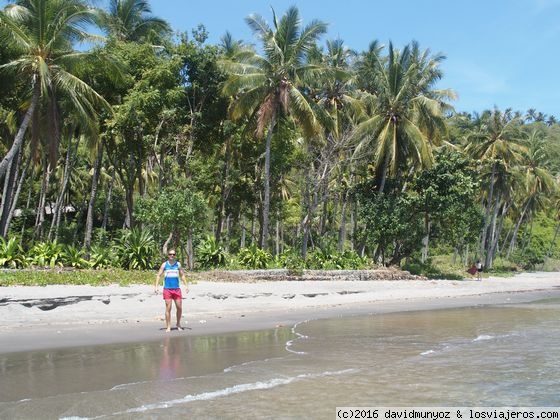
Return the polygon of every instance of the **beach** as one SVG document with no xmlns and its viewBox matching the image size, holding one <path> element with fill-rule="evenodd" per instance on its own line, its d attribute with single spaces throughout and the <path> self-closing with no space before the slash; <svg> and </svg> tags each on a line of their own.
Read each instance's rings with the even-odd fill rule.
<svg viewBox="0 0 560 420">
<path fill-rule="evenodd" d="M 557 349 L 560 344 L 560 277 L 555 273 L 526 273 L 507 278 L 487 277 L 482 280 L 380 280 L 230 281 L 196 281 L 184 297 L 183 331 L 164 332 L 162 295 L 154 295 L 153 286 L 80 286 L 4 287 L 0 299 L 0 418 L 173 418 L 333 418 L 336 407 L 501 407 L 505 406 L 560 407 L 559 358 Z"/>
<path fill-rule="evenodd" d="M 183 301 L 183 331 L 172 330 L 169 334 L 164 331 L 164 303 L 161 295 L 154 295 L 153 285 L 117 286 L 79 286 L 55 285 L 43 287 L 5 287 L 1 289 L 0 308 L 0 353 L 18 352 L 52 348 L 158 340 L 165 335 L 201 335 L 265 329 L 293 325 L 304 320 L 332 318 L 359 314 L 395 312 L 507 303 L 519 300 L 526 301 L 560 289 L 560 274 L 537 272 L 519 274 L 509 278 L 487 277 L 480 281 L 471 279 L 457 280 L 288 281 L 231 282 L 199 281 L 191 285 Z M 176 325 L 174 308 L 172 314 L 172 325 Z"/>
</svg>

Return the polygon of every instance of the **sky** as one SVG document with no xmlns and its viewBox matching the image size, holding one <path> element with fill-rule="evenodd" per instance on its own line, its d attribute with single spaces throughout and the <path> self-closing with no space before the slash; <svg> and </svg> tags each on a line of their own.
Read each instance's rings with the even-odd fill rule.
<svg viewBox="0 0 560 420">
<path fill-rule="evenodd" d="M 341 38 L 349 48 L 363 52 L 374 39 L 386 45 L 390 42 L 399 50 L 415 39 L 422 48 L 447 56 L 441 65 L 444 75 L 437 88 L 449 88 L 455 91 L 459 98 L 452 103 L 458 112 L 479 112 L 496 107 L 501 110 L 508 108 L 525 113 L 530 108 L 560 119 L 560 0 L 298 0 L 149 0 L 153 14 L 168 21 L 175 31 L 191 33 L 199 24 L 203 24 L 209 33 L 208 43 L 217 43 L 227 30 L 236 38 L 258 45 L 244 19 L 253 12 L 260 15 L 272 25 L 272 7 L 279 17 L 291 6 L 297 6 L 304 25 L 315 19 L 328 23 L 328 32 L 321 40 Z M 97 3 L 107 4 L 108 0 L 92 0 Z M 0 0 L 3 7 L 9 0 Z"/>
<path fill-rule="evenodd" d="M 377 40 L 384 44 L 391 42 L 399 49 L 413 40 L 418 41 L 423 49 L 429 49 L 434 53 L 442 53 L 447 57 L 442 64 L 444 76 L 438 87 L 454 89 L 459 98 L 453 104 L 457 111 L 479 112 L 496 107 L 502 110 L 508 108 L 525 113 L 530 108 L 560 118 L 560 0 L 310 0 L 150 0 L 153 14 L 167 20 L 175 30 L 188 33 L 199 24 L 203 24 L 209 33 L 208 43 L 218 43 L 224 32 L 229 31 L 234 38 L 257 44 L 244 19 L 253 12 L 261 15 L 272 25 L 271 6 L 279 17 L 292 5 L 298 6 L 303 25 L 317 18 L 328 24 L 328 33 L 321 40 L 341 38 L 348 47 L 358 51 L 366 51 L 371 41 Z"/>
</svg>

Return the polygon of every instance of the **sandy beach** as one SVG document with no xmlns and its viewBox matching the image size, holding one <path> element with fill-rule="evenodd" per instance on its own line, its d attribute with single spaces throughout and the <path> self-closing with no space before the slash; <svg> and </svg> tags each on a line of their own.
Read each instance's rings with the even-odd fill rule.
<svg viewBox="0 0 560 420">
<path fill-rule="evenodd" d="M 100 344 L 157 340 L 166 334 L 177 335 L 201 335 L 272 328 L 291 325 L 304 320 L 354 315 L 444 308 L 525 301 L 560 294 L 560 273 L 521 273 L 511 278 L 488 277 L 481 281 L 467 280 L 388 280 L 366 281 L 268 281 L 247 283 L 235 282 L 200 281 L 190 286 L 189 291 L 184 297 L 183 331 L 174 330 L 165 334 L 163 321 L 164 305 L 161 295 L 154 295 L 153 286 L 139 285 L 123 287 L 115 285 L 101 287 L 81 286 L 5 287 L 0 290 L 0 353 Z"/>
</svg>

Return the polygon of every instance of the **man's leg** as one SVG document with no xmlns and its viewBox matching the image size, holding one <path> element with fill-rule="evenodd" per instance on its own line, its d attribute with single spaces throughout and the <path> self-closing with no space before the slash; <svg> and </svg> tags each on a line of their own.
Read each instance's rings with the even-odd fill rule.
<svg viewBox="0 0 560 420">
<path fill-rule="evenodd" d="M 171 318 L 172 299 L 166 299 L 165 301 L 166 307 L 165 314 L 166 328 L 166 332 L 170 332 L 171 328 L 170 326 Z"/>
<path fill-rule="evenodd" d="M 176 323 L 178 330 L 182 330 L 183 328 L 181 327 L 182 307 L 182 299 L 180 298 L 174 300 L 176 308 L 177 324 Z"/>
</svg>

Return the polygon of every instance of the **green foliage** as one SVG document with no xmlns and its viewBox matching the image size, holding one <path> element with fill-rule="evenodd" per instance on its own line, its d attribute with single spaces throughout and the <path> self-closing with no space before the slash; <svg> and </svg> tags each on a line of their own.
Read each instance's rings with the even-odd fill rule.
<svg viewBox="0 0 560 420">
<path fill-rule="evenodd" d="M 42 286 L 59 284 L 103 286 L 103 285 L 116 284 L 123 286 L 130 284 L 153 284 L 155 273 L 151 271 L 112 269 L 108 270 L 78 270 L 72 269 L 64 270 L 60 269 L 50 270 L 32 270 L 24 269 L 5 272 L 0 277 L 0 287 L 21 285 L 24 286 Z"/>
<path fill-rule="evenodd" d="M 26 262 L 22 247 L 17 239 L 13 237 L 6 241 L 3 237 L 0 237 L 0 267 L 11 268 L 20 268 L 25 266 Z"/>
<path fill-rule="evenodd" d="M 513 272 L 520 271 L 521 269 L 520 265 L 510 260 L 501 257 L 497 257 L 494 261 L 493 269 L 492 270 L 492 276 L 501 273 L 505 273 L 510 274 Z"/>
<path fill-rule="evenodd" d="M 267 251 L 259 248 L 254 244 L 249 247 L 243 248 L 238 252 L 237 258 L 242 267 L 249 269 L 262 269 L 267 268 L 272 261 L 272 255 Z"/>
<path fill-rule="evenodd" d="M 441 239 L 450 246 L 460 249 L 466 244 L 475 242 L 482 226 L 482 210 L 477 203 L 479 184 L 475 181 L 476 176 L 470 165 L 470 161 L 463 155 L 457 152 L 443 151 L 437 155 L 437 160 L 433 167 L 421 171 L 412 183 L 411 189 L 417 194 L 419 209 L 424 214 L 425 222 L 430 222 L 430 239 Z"/>
<path fill-rule="evenodd" d="M 306 267 L 306 263 L 300 254 L 293 250 L 287 250 L 281 254 L 276 256 L 274 263 L 276 267 L 282 267 L 287 269 L 291 275 L 301 275 Z"/>
<path fill-rule="evenodd" d="M 429 259 L 424 263 L 416 258 L 411 258 L 403 265 L 403 269 L 415 275 L 421 275 L 431 279 L 437 279 L 460 280 L 467 279 L 472 276 L 466 272 L 466 268 L 461 264 L 452 264 L 450 256 L 438 256 L 437 258 Z"/>
<path fill-rule="evenodd" d="M 545 260 L 546 250 L 542 241 L 540 238 L 533 238 L 531 242 L 527 247 L 523 249 L 519 249 L 514 252 L 512 256 L 512 260 L 516 263 L 520 265 L 525 269 L 533 269 L 539 265 L 543 264 Z"/>
<path fill-rule="evenodd" d="M 126 269 L 143 270 L 154 268 L 158 254 L 156 244 L 151 234 L 145 231 L 137 229 L 123 231 L 121 238 L 117 239 L 117 244 L 115 248 L 121 266 Z"/>
<path fill-rule="evenodd" d="M 226 264 L 227 260 L 226 254 L 224 250 L 216 241 L 214 237 L 207 236 L 205 240 L 198 246 L 197 251 L 197 260 L 202 268 L 212 268 L 224 266 Z"/>
<path fill-rule="evenodd" d="M 61 257 L 62 261 L 62 265 L 66 267 L 81 268 L 91 268 L 91 263 L 85 259 L 85 253 L 83 250 L 79 249 L 73 245 L 64 245 L 62 255 Z"/>
<path fill-rule="evenodd" d="M 360 203 L 359 213 L 364 224 L 364 228 L 361 236 L 370 250 L 375 250 L 384 265 L 398 264 L 404 258 L 419 250 L 421 246 L 421 239 L 423 235 L 423 217 L 419 211 L 420 207 L 418 198 L 410 195 L 396 193 L 394 188 L 392 192 L 382 194 L 375 192 L 370 184 L 363 184 L 358 188 L 357 196 Z"/>
<path fill-rule="evenodd" d="M 102 269 L 112 267 L 117 263 L 114 256 L 109 248 L 97 245 L 93 245 L 91 249 L 90 254 L 90 263 L 92 268 L 97 269 Z"/>
<path fill-rule="evenodd" d="M 322 249 L 315 249 L 311 251 L 306 262 L 307 268 L 312 269 L 336 270 L 349 269 L 362 269 L 368 267 L 367 259 L 361 257 L 354 251 L 347 250 L 341 253 L 329 248 Z"/>
<path fill-rule="evenodd" d="M 207 208 L 204 199 L 200 194 L 193 191 L 192 188 L 166 187 L 157 198 L 150 198 L 138 200 L 135 213 L 138 219 L 149 224 L 152 230 L 157 233 L 159 238 L 166 238 L 172 231 L 174 238 L 174 246 L 176 247 L 180 244 L 181 238 L 186 238 L 189 233 L 200 231 L 204 226 L 204 222 L 206 218 Z"/>
<path fill-rule="evenodd" d="M 51 242 L 43 242 L 37 243 L 28 251 L 28 261 L 31 265 L 41 267 L 48 267 L 53 268 L 57 266 L 63 266 L 63 246 L 56 241 Z"/>
</svg>

